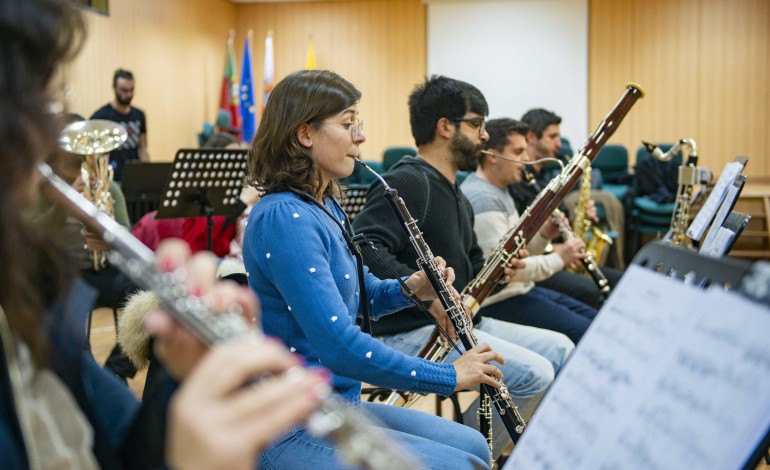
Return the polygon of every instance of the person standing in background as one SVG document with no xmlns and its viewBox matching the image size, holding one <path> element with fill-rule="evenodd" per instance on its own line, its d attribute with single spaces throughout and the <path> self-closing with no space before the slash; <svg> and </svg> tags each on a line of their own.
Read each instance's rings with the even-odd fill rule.
<svg viewBox="0 0 770 470">
<path fill-rule="evenodd" d="M 147 149 L 147 132 L 146 117 L 144 111 L 132 105 L 135 86 L 134 78 L 132 72 L 122 69 L 117 69 L 114 74 L 113 81 L 114 99 L 93 113 L 90 119 L 101 119 L 113 121 L 122 124 L 128 132 L 128 138 L 119 148 L 110 152 L 110 162 L 114 169 L 114 180 L 119 183 L 122 178 L 122 170 L 126 161 L 137 160 L 148 162 L 150 158 Z"/>
</svg>

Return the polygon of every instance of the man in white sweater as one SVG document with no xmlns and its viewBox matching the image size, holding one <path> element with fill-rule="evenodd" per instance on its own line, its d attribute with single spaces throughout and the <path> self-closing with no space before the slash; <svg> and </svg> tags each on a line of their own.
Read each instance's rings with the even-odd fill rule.
<svg viewBox="0 0 770 470">
<path fill-rule="evenodd" d="M 552 254 L 542 254 L 547 244 L 559 235 L 558 229 L 549 219 L 527 245 L 530 255 L 527 259 L 526 268 L 518 270 L 512 282 L 498 292 L 487 299 L 483 305 L 492 317 L 511 322 L 554 330 L 565 334 L 577 344 L 597 313 L 595 309 L 559 292 L 535 286 L 534 282 L 545 279 L 584 258 L 584 243 L 577 238 L 558 245 Z M 484 147 L 498 156 L 482 155 L 476 172 L 468 176 L 460 188 L 472 204 L 475 218 L 474 229 L 479 245 L 488 257 L 505 234 L 519 220 L 519 214 L 507 187 L 522 180 L 523 165 L 511 160 L 527 160 L 527 124 L 510 119 L 496 119 L 487 122 L 487 131 L 490 137 Z M 495 309 L 494 304 L 507 298 L 506 309 Z M 511 309 L 512 301 L 517 308 Z"/>
</svg>

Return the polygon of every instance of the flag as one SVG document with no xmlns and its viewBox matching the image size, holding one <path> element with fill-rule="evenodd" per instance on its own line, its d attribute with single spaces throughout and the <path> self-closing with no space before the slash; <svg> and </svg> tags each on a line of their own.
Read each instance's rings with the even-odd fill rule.
<svg viewBox="0 0 770 470">
<path fill-rule="evenodd" d="M 233 35 L 231 34 L 228 39 L 222 83 L 220 101 L 220 109 L 224 109 L 230 116 L 230 126 L 240 129 L 240 118 L 239 114 L 237 72 L 236 68 L 235 55 L 233 47 Z"/>
<path fill-rule="evenodd" d="M 314 44 L 311 38 L 309 42 L 306 55 L 306 61 L 305 70 L 316 70 L 316 56 Z"/>
<path fill-rule="evenodd" d="M 263 109 L 267 104 L 270 95 L 273 89 L 275 76 L 273 46 L 272 31 L 269 31 L 265 40 L 264 76 L 264 79 Z"/>
<path fill-rule="evenodd" d="M 242 118 L 242 128 L 241 139 L 245 142 L 251 142 L 255 134 L 257 122 L 254 97 L 252 67 L 251 47 L 249 35 L 245 41 L 242 65 L 242 71 L 240 87 L 240 111 Z"/>
</svg>

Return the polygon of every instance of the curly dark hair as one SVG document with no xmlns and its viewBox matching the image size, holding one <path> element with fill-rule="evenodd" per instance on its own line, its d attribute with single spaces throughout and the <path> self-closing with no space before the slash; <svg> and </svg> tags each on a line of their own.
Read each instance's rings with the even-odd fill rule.
<svg viewBox="0 0 770 470">
<path fill-rule="evenodd" d="M 428 144 L 434 140 L 436 125 L 441 118 L 453 119 L 462 117 L 468 112 L 473 112 L 486 117 L 489 112 L 488 105 L 482 93 L 475 87 L 465 82 L 438 75 L 434 75 L 415 88 L 410 95 L 408 102 L 409 106 L 411 130 L 417 147 Z"/>
<path fill-rule="evenodd" d="M 308 124 L 317 130 L 325 119 L 359 102 L 362 93 L 352 84 L 334 72 L 321 70 L 304 70 L 290 74 L 278 83 L 271 94 L 251 148 L 249 159 L 249 172 L 245 182 L 266 193 L 280 192 L 293 188 L 317 196 L 321 185 L 320 171 L 311 157 L 311 151 L 298 142 L 297 131 L 302 124 Z M 333 181 L 324 191 L 324 195 L 339 195 L 339 185 Z"/>
<path fill-rule="evenodd" d="M 46 346 L 42 319 L 48 305 L 67 287 L 70 277 L 63 255 L 38 233 L 32 230 L 21 214 L 19 204 L 31 190 L 31 186 L 36 180 L 37 164 L 55 151 L 57 138 L 61 123 L 51 111 L 52 96 L 50 85 L 57 67 L 77 54 L 85 34 L 84 24 L 73 3 L 65 0 L 3 0 L 0 4 L 0 131 L 0 246 L 0 302 L 5 311 L 11 327 L 29 346 L 38 365 L 46 364 Z"/>
</svg>

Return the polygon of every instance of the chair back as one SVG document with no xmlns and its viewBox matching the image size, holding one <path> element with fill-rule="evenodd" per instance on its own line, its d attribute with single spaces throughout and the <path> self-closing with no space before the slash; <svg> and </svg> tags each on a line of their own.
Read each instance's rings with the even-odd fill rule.
<svg viewBox="0 0 770 470">
<path fill-rule="evenodd" d="M 395 146 L 385 149 L 383 156 L 383 170 L 386 171 L 394 165 L 399 160 L 405 155 L 416 156 L 417 152 L 416 148 L 407 146 Z"/>
<path fill-rule="evenodd" d="M 619 174 L 628 174 L 628 152 L 625 146 L 617 144 L 608 144 L 603 146 L 591 164 L 592 168 L 600 170 L 604 181 L 612 180 L 613 177 Z"/>
</svg>

